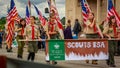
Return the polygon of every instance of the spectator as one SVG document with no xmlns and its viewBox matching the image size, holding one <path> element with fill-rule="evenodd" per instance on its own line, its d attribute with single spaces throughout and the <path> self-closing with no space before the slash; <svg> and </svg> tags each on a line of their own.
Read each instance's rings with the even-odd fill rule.
<svg viewBox="0 0 120 68">
<path fill-rule="evenodd" d="M 2 43 L 3 37 L 2 30 L 0 28 L 0 48 L 2 48 Z"/>
<path fill-rule="evenodd" d="M 47 39 L 48 37 L 46 32 L 41 24 L 40 24 L 39 28 L 40 38 L 43 39 Z M 38 49 L 43 49 L 44 51 L 45 47 L 45 41 L 38 41 Z M 41 47 L 41 45 L 42 45 L 42 46 Z"/>
<path fill-rule="evenodd" d="M 71 22 L 72 21 L 68 20 L 67 26 L 65 30 L 64 31 L 64 39 L 73 39 L 72 36 L 71 26 Z"/>
<path fill-rule="evenodd" d="M 77 18 L 75 21 L 75 23 L 73 29 L 74 34 L 76 34 L 77 38 L 80 36 L 80 33 L 82 29 L 80 24 Z"/>
</svg>

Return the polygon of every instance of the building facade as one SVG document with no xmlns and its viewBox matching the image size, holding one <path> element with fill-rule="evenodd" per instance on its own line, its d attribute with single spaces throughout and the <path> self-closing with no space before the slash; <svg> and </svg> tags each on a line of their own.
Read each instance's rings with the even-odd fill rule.
<svg viewBox="0 0 120 68">
<path fill-rule="evenodd" d="M 73 26 L 76 18 L 77 20 L 78 18 L 81 23 L 83 22 L 82 13 L 80 1 L 82 0 L 66 0 L 66 6 L 65 4 L 66 8 L 66 12 L 65 10 L 66 14 L 65 12 L 66 16 L 66 23 L 68 19 L 70 19 L 72 23 L 72 28 Z M 107 8 L 108 0 L 86 0 L 88 3 L 93 13 L 95 13 L 96 20 L 99 25 L 104 19 L 105 21 L 105 19 L 107 15 Z M 120 0 L 113 0 L 113 3 L 115 8 L 119 15 L 120 15 L 120 5 L 119 7 Z"/>
</svg>

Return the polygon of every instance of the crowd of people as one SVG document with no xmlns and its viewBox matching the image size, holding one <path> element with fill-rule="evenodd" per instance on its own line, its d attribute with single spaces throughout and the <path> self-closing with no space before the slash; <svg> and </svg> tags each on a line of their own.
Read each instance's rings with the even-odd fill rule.
<svg viewBox="0 0 120 68">
<path fill-rule="evenodd" d="M 39 26 L 34 23 L 36 23 L 35 21 L 35 17 L 33 16 L 30 17 L 30 21 L 29 25 L 26 25 L 26 23 L 25 19 L 21 19 L 17 25 L 15 27 L 15 31 L 17 34 L 16 38 L 18 43 L 18 46 L 17 57 L 21 59 L 23 58 L 23 51 L 24 53 L 23 49 L 25 45 L 25 42 L 23 41 L 19 41 L 20 39 L 23 40 L 21 39 L 26 39 L 28 47 L 28 51 L 29 53 L 27 58 L 28 62 L 29 60 L 34 61 L 35 57 L 36 52 L 37 54 L 38 49 L 39 49 L 43 48 L 45 51 L 45 41 L 42 41 L 42 39 L 61 39 L 58 29 L 57 24 L 56 24 L 54 19 L 52 15 L 48 21 L 49 23 L 48 27 L 48 31 L 43 28 L 42 24 L 39 25 Z M 94 13 L 89 13 L 88 18 L 88 20 L 86 22 L 86 26 L 84 27 L 83 28 L 78 19 L 75 19 L 75 23 L 73 28 L 72 30 L 71 24 L 71 20 L 68 20 L 66 24 L 66 28 L 65 26 L 63 33 L 64 31 L 64 39 L 80 39 L 80 35 L 83 33 L 84 33 L 86 38 L 101 38 L 96 31 L 95 26 L 98 25 L 95 18 Z M 109 51 L 109 58 L 106 62 L 110 67 L 114 67 L 116 66 L 115 64 L 114 55 L 120 55 L 120 41 L 112 40 L 119 37 L 118 36 L 117 32 L 118 28 L 116 23 L 115 16 L 111 16 L 106 25 L 105 24 L 102 31 L 101 29 L 102 34 L 103 32 L 104 38 L 108 38 L 109 39 L 108 41 L 109 49 L 108 53 Z M 2 35 L 0 32 L 0 48 L 2 48 Z M 57 62 L 56 61 L 50 61 L 46 60 L 47 63 L 50 64 L 52 62 L 52 64 L 57 64 Z M 92 64 L 97 64 L 98 60 L 92 60 Z M 89 60 L 86 60 L 86 63 L 89 63 Z M 32 41 L 36 39 L 37 39 L 39 40 L 37 41 Z"/>
</svg>

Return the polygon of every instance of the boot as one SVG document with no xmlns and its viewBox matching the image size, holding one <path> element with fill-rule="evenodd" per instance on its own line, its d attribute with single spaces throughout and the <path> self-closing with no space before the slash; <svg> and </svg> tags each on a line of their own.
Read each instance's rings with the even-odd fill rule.
<svg viewBox="0 0 120 68">
<path fill-rule="evenodd" d="M 89 63 L 89 60 L 86 60 L 86 63 Z"/>
<path fill-rule="evenodd" d="M 98 65 L 96 64 L 98 64 L 96 60 L 92 60 L 92 64 Z"/>
<path fill-rule="evenodd" d="M 55 65 L 58 63 L 56 61 L 52 61 L 52 64 Z"/>
<path fill-rule="evenodd" d="M 46 61 L 47 64 L 50 64 L 50 61 Z"/>
<path fill-rule="evenodd" d="M 12 49 L 7 49 L 7 52 L 13 52 Z"/>
</svg>

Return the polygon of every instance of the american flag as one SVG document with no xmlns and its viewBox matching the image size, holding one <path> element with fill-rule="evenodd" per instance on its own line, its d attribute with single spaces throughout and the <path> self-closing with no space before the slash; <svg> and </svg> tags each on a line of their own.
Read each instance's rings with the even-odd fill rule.
<svg viewBox="0 0 120 68">
<path fill-rule="evenodd" d="M 107 14 L 107 18 L 108 20 L 110 16 L 115 16 L 117 23 L 117 25 L 120 29 L 120 18 L 113 5 L 112 0 L 108 0 L 108 9 Z"/>
<path fill-rule="evenodd" d="M 88 20 L 88 15 L 91 11 L 91 10 L 86 0 L 81 0 L 82 12 L 84 25 L 85 28 L 87 24 L 86 25 L 86 21 Z M 95 33 L 96 31 L 99 35 L 99 36 L 103 38 L 103 35 L 98 25 L 95 25 L 94 27 Z"/>
<path fill-rule="evenodd" d="M 21 21 L 20 20 L 22 17 L 18 14 L 17 18 L 15 18 L 15 20 L 17 23 Z"/>
<path fill-rule="evenodd" d="M 91 10 L 86 0 L 81 0 L 82 12 L 84 24 L 85 24 L 86 20 L 87 22 L 88 17 L 88 13 L 92 12 L 91 11 Z"/>
<path fill-rule="evenodd" d="M 38 15 L 39 19 L 40 20 L 43 27 L 46 25 L 46 20 L 42 15 L 42 14 L 34 4 L 34 6 L 36 11 Z"/>
<path fill-rule="evenodd" d="M 12 41 L 14 33 L 14 23 L 15 19 L 19 18 L 18 17 L 18 13 L 17 10 L 15 6 L 14 0 L 11 0 L 10 8 L 7 15 L 7 34 L 6 41 L 9 49 L 11 47 L 12 43 Z"/>
<path fill-rule="evenodd" d="M 59 15 L 56 7 L 55 0 L 48 0 L 48 5 L 50 9 L 50 13 L 54 12 L 55 16 L 55 20 L 56 20 L 59 31 L 60 34 L 62 39 L 64 39 L 63 31 L 63 27 L 59 17 Z"/>
<path fill-rule="evenodd" d="M 29 10 L 27 5 L 26 8 L 26 24 L 29 24 L 30 22 L 30 15 Z"/>
</svg>

